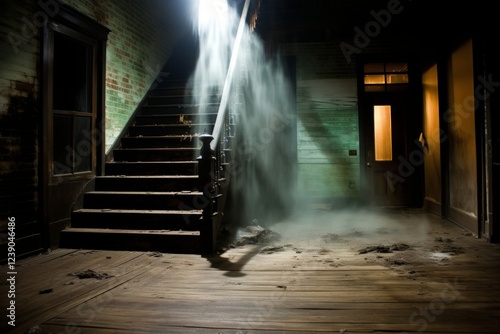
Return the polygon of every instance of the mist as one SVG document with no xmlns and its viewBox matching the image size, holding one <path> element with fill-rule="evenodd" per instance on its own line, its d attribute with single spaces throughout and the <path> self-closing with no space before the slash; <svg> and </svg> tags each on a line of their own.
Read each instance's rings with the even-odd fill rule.
<svg viewBox="0 0 500 334">
<path fill-rule="evenodd" d="M 293 86 L 287 76 L 279 57 L 266 57 L 264 45 L 258 35 L 246 25 L 242 40 L 230 93 L 229 110 L 230 119 L 238 126 L 229 130 L 234 132 L 230 160 L 232 165 L 229 173 L 232 205 L 238 213 L 238 225 L 257 224 L 266 224 L 284 219 L 295 207 L 296 192 L 294 178 L 296 162 L 294 154 L 296 144 L 293 140 L 293 127 L 296 123 L 294 110 L 295 98 Z M 200 103 L 216 92 L 221 93 L 226 77 L 239 22 L 239 14 L 236 8 L 230 6 L 223 0 L 198 0 L 198 15 L 192 27 L 199 36 L 200 55 L 192 79 L 193 94 L 196 98 L 195 103 Z M 200 104 L 199 112 L 203 114 L 207 112 L 206 107 Z"/>
</svg>

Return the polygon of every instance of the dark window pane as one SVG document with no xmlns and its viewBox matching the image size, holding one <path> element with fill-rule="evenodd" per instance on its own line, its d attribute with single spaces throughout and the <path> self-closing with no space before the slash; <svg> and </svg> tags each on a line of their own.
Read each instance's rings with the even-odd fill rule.
<svg viewBox="0 0 500 334">
<path fill-rule="evenodd" d="M 90 46 L 84 44 L 65 36 L 55 32 L 54 35 L 54 69 L 53 86 L 54 92 L 53 105 L 53 109 L 58 110 L 85 112 L 91 112 L 90 106 L 91 106 L 90 74 L 89 65 Z"/>
<path fill-rule="evenodd" d="M 75 146 L 74 153 L 75 169 L 74 167 L 75 172 L 89 171 L 91 170 L 92 156 L 92 146 L 91 123 L 91 117 L 85 117 L 75 116 L 75 140 L 74 144 Z"/>
<path fill-rule="evenodd" d="M 384 63 L 370 63 L 364 65 L 364 73 L 383 73 L 385 72 Z"/>
<path fill-rule="evenodd" d="M 53 134 L 53 171 L 54 175 L 72 173 L 73 169 L 72 138 L 72 125 L 71 116 L 65 115 L 54 115 Z"/>
<path fill-rule="evenodd" d="M 386 66 L 386 72 L 389 73 L 407 73 L 408 71 L 408 64 L 403 62 L 401 63 L 387 63 Z"/>
</svg>

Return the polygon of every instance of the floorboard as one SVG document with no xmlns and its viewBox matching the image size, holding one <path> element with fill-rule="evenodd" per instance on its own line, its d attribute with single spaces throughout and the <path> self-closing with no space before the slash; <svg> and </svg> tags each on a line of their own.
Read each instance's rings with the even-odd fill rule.
<svg viewBox="0 0 500 334">
<path fill-rule="evenodd" d="M 298 333 L 500 333 L 500 281 L 497 276 L 500 265 L 500 246 L 477 238 L 453 224 L 424 211 L 400 209 L 377 214 L 375 222 L 367 213 L 320 212 L 314 221 L 303 216 L 268 227 L 282 236 L 273 243 L 227 247 L 218 254 L 207 256 L 159 253 L 61 249 L 22 260 L 17 263 L 16 292 L 16 326 L 12 327 L 4 320 L 0 326 L 0 333 L 25 333 L 29 330 L 40 333 L 100 333 L 104 334 L 179 333 L 263 334 Z M 371 246 L 386 246 L 395 244 L 406 245 L 406 249 L 389 252 L 359 252 Z M 1 296 L 7 295 L 8 285 L 4 283 L 0 287 Z M 92 277 L 83 279 L 85 273 Z"/>
</svg>

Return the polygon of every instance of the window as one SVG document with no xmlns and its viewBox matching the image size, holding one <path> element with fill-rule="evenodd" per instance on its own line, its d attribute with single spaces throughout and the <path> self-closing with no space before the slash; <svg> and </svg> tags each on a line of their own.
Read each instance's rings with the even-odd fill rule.
<svg viewBox="0 0 500 334">
<path fill-rule="evenodd" d="M 94 46 L 73 38 L 57 31 L 53 31 L 53 42 L 54 57 L 53 68 L 53 103 L 52 107 L 53 119 L 53 175 L 72 174 L 92 171 L 93 163 L 93 134 L 94 114 L 93 97 L 95 93 L 93 87 Z"/>
<path fill-rule="evenodd" d="M 408 89 L 408 84 L 409 80 L 408 73 L 408 64 L 405 62 L 398 62 L 396 63 L 368 63 L 364 65 L 364 82 L 365 92 L 386 92 L 406 90 Z"/>
<path fill-rule="evenodd" d="M 392 133 L 391 110 L 391 105 L 375 105 L 373 117 L 374 117 L 374 132 L 375 154 L 375 161 L 392 161 Z"/>
</svg>

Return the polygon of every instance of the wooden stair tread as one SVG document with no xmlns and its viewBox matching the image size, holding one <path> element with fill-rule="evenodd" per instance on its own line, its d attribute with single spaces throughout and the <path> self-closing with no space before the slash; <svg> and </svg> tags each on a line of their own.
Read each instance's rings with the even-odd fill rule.
<svg viewBox="0 0 500 334">
<path fill-rule="evenodd" d="M 188 124 L 178 123 L 173 123 L 171 124 L 136 124 L 131 126 L 131 127 L 138 128 L 142 127 L 145 128 L 164 127 L 168 128 L 171 127 L 187 127 L 206 126 L 213 126 L 213 123 L 192 123 Z"/>
<path fill-rule="evenodd" d="M 220 104 L 218 103 L 182 103 L 180 104 L 157 104 L 159 105 L 153 104 L 147 104 L 142 107 L 145 108 L 168 108 L 166 107 L 182 109 L 183 108 L 190 108 L 204 106 L 217 106 Z"/>
<path fill-rule="evenodd" d="M 154 235 L 182 235 L 187 236 L 185 235 L 199 236 L 201 232 L 197 231 L 171 230 L 142 230 L 120 229 L 84 228 L 71 227 L 62 231 L 68 233 L 82 233 L 115 234 L 131 234 Z"/>
<path fill-rule="evenodd" d="M 121 148 L 113 150 L 115 151 L 154 151 L 152 152 L 161 151 L 167 151 L 165 152 L 172 151 L 197 151 L 200 149 L 197 147 L 162 147 L 158 148 L 154 147 L 134 147 L 130 148 Z"/>
<path fill-rule="evenodd" d="M 166 192 L 158 191 L 90 191 L 86 193 L 89 194 L 105 194 L 110 195 L 108 194 L 123 195 L 163 195 L 168 196 L 187 195 L 191 196 L 193 195 L 200 196 L 204 194 L 201 192 L 184 190 L 186 191 L 170 191 Z"/>
<path fill-rule="evenodd" d="M 111 161 L 106 163 L 109 164 L 127 164 L 131 165 L 136 164 L 149 164 L 172 165 L 179 164 L 192 163 L 197 165 L 199 163 L 195 160 L 187 160 L 181 161 L 174 160 L 170 161 Z"/>
<path fill-rule="evenodd" d="M 202 214 L 202 210 L 155 210 L 150 209 L 146 210 L 134 209 L 100 209 L 85 208 L 81 209 L 73 210 L 73 213 L 113 213 L 136 214 L 155 214 L 176 215 L 197 215 Z"/>
<path fill-rule="evenodd" d="M 173 113 L 169 114 L 144 114 L 146 115 L 140 114 L 135 117 L 140 118 L 151 118 L 158 117 L 173 118 L 185 115 L 187 114 L 181 113 Z M 207 113 L 197 113 L 194 115 L 187 115 L 190 116 L 210 116 L 217 115 L 217 113 L 215 112 L 209 112 Z"/>
<path fill-rule="evenodd" d="M 197 180 L 199 176 L 193 175 L 106 175 L 104 176 L 98 176 L 95 178 L 100 179 L 140 179 L 138 180 L 145 179 L 150 179 L 169 180 L 186 179 Z"/>
</svg>

